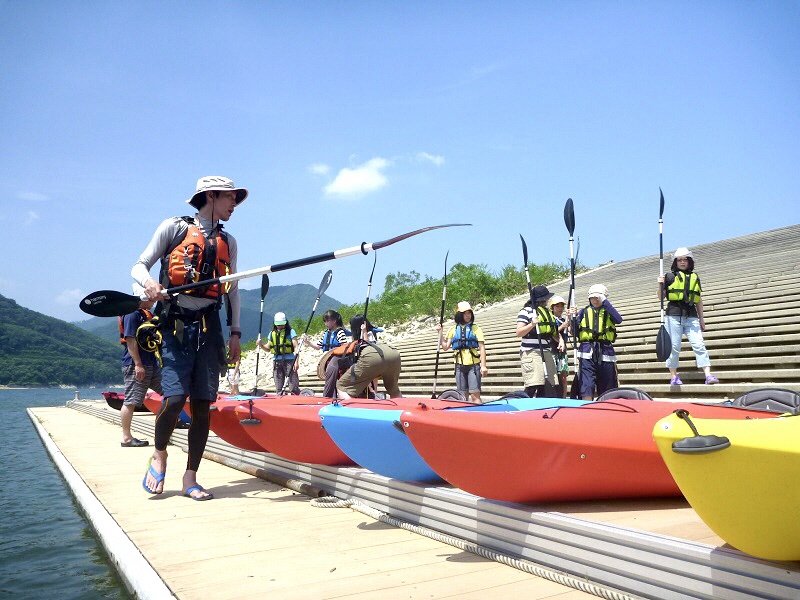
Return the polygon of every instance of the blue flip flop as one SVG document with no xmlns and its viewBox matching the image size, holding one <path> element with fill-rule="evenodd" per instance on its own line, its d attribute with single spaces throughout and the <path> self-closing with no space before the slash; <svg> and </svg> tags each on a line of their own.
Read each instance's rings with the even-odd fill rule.
<svg viewBox="0 0 800 600">
<path fill-rule="evenodd" d="M 166 473 L 166 471 L 162 473 L 158 473 L 152 466 L 152 456 L 148 463 L 148 471 L 143 479 L 142 484 L 144 490 L 152 494 L 160 494 L 161 492 L 156 491 L 147 487 L 147 475 L 149 474 L 153 476 L 156 480 L 156 486 L 164 480 Z"/>
<path fill-rule="evenodd" d="M 192 499 L 196 501 L 204 501 L 213 499 L 213 495 L 200 485 L 196 485 L 189 488 L 185 491 L 183 495 Z M 204 496 L 195 497 L 190 494 L 194 491 L 205 492 L 209 495 Z"/>
</svg>

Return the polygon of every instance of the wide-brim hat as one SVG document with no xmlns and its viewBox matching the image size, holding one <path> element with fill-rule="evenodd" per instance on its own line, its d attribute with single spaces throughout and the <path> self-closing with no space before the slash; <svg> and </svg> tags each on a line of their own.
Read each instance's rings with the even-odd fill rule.
<svg viewBox="0 0 800 600">
<path fill-rule="evenodd" d="M 199 208 L 196 203 L 200 196 L 209 191 L 232 191 L 236 192 L 236 202 L 237 206 L 245 200 L 249 193 L 247 189 L 235 187 L 234 183 L 231 179 L 221 176 L 206 176 L 198 179 L 195 194 L 190 198 L 185 201 L 196 208 Z"/>
<path fill-rule="evenodd" d="M 537 303 L 545 301 L 554 296 L 554 293 L 550 292 L 546 286 L 542 285 L 537 285 L 532 289 L 533 301 Z"/>
</svg>

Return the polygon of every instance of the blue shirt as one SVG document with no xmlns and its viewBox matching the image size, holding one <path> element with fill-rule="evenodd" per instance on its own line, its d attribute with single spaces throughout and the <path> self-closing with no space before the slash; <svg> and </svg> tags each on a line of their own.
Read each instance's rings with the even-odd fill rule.
<svg viewBox="0 0 800 600">
<path fill-rule="evenodd" d="M 123 334 L 125 338 L 132 337 L 135 341 L 137 329 L 146 320 L 141 310 L 136 310 L 135 312 L 127 314 L 123 317 Z M 158 362 L 155 353 L 146 351 L 139 346 L 138 349 L 143 367 L 150 367 L 157 366 Z M 133 359 L 129 352 L 126 343 L 121 361 L 123 367 L 133 365 Z"/>
</svg>

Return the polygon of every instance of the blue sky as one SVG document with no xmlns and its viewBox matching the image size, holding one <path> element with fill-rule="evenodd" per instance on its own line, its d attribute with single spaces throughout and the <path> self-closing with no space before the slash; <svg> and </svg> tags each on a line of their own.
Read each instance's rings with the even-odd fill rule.
<svg viewBox="0 0 800 600">
<path fill-rule="evenodd" d="M 482 263 L 494 270 L 522 261 L 518 233 L 526 237 L 532 262 L 566 262 L 570 252 L 562 215 L 566 198 L 574 198 L 581 262 L 591 265 L 658 253 L 658 188 L 665 193 L 665 248 L 697 244 L 798 223 L 796 194 L 800 186 L 800 3 L 796 1 L 725 2 L 57 2 L 0 0 L 0 177 L 5 182 L 0 220 L 10 251 L 0 275 L 0 293 L 29 308 L 67 320 L 82 319 L 77 300 L 96 289 L 130 290 L 129 270 L 162 219 L 187 213 L 186 200 L 201 175 L 226 175 L 251 192 L 227 226 L 240 242 L 240 271 L 378 240 L 429 225 L 467 221 L 475 226 L 432 232 L 379 252 L 373 297 L 380 292 L 387 273 L 415 271 L 440 278 L 447 249 L 453 262 Z M 363 301 L 373 257 L 355 257 L 272 275 L 272 285 L 308 282 L 316 287 L 328 267 L 335 273 L 328 294 L 344 302 Z"/>
</svg>

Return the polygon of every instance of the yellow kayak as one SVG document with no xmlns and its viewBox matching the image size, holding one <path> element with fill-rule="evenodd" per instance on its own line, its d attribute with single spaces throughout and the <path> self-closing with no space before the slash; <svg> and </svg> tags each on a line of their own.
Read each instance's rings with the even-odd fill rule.
<svg viewBox="0 0 800 600">
<path fill-rule="evenodd" d="M 662 457 L 683 494 L 699 516 L 715 533 L 733 547 L 759 558 L 786 561 L 800 560 L 800 518 L 795 514 L 800 502 L 800 416 L 782 416 L 751 420 L 727 420 L 694 418 L 689 414 L 687 419 L 673 413 L 656 424 L 653 435 Z"/>
</svg>

